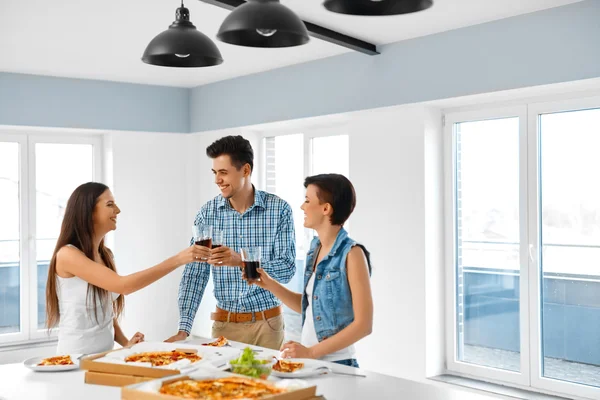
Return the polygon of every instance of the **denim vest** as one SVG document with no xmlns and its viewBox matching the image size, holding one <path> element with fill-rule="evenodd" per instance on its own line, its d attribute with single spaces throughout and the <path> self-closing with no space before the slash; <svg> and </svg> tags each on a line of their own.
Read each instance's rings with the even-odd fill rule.
<svg viewBox="0 0 600 400">
<path fill-rule="evenodd" d="M 352 299 L 347 273 L 346 262 L 347 256 L 353 246 L 358 245 L 364 250 L 369 260 L 369 253 L 363 247 L 350 238 L 346 230 L 341 228 L 331 250 L 316 267 L 312 302 L 314 325 L 319 342 L 338 333 L 354 321 L 354 315 Z M 318 237 L 314 237 L 306 258 L 306 266 L 304 278 L 304 289 L 302 297 L 302 325 L 304 325 L 308 303 L 306 288 L 313 272 L 312 269 L 321 243 Z M 371 269 L 369 261 L 369 271 Z"/>
</svg>

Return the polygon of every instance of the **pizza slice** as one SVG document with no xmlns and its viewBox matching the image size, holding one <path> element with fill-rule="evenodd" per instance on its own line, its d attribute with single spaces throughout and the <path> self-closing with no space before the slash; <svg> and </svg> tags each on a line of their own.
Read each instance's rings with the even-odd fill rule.
<svg viewBox="0 0 600 400">
<path fill-rule="evenodd" d="M 47 366 L 68 365 L 74 365 L 74 362 L 72 360 L 70 355 L 65 355 L 67 356 L 57 356 L 43 359 L 38 365 L 39 366 Z"/>
<path fill-rule="evenodd" d="M 228 344 L 228 340 L 223 336 L 218 337 L 215 341 L 208 343 L 204 343 L 203 346 L 222 347 L 227 345 Z"/>
<path fill-rule="evenodd" d="M 167 395 L 190 399 L 218 400 L 233 399 L 257 399 L 285 392 L 285 389 L 275 387 L 267 383 L 246 378 L 230 377 L 221 379 L 199 380 L 186 379 L 165 384 L 159 389 L 159 393 Z"/>
<path fill-rule="evenodd" d="M 161 366 L 168 365 L 183 359 L 188 359 L 192 363 L 202 360 L 202 357 L 194 353 L 172 350 L 174 351 L 149 352 L 139 353 L 131 355 L 125 358 L 125 362 L 147 362 L 152 364 L 152 366 Z"/>
<path fill-rule="evenodd" d="M 294 372 L 303 368 L 304 367 L 304 363 L 300 362 L 296 362 L 283 359 L 278 359 L 276 363 L 273 365 L 273 369 L 279 372 L 290 373 Z"/>
</svg>

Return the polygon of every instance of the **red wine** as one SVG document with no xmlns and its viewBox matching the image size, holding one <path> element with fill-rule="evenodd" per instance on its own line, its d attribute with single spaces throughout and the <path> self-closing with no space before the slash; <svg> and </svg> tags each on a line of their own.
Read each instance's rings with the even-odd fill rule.
<svg viewBox="0 0 600 400">
<path fill-rule="evenodd" d="M 261 277 L 260 276 L 257 271 L 257 268 L 260 268 L 260 262 L 258 261 L 244 261 L 243 264 L 244 264 L 245 274 L 248 280 L 257 280 Z"/>
<path fill-rule="evenodd" d="M 222 246 L 221 244 L 212 244 L 212 249 L 214 249 L 218 248 Z"/>
<path fill-rule="evenodd" d="M 209 248 L 213 247 L 212 246 L 212 239 L 210 238 L 206 239 L 204 239 L 195 241 L 195 244 L 201 246 Z"/>
</svg>

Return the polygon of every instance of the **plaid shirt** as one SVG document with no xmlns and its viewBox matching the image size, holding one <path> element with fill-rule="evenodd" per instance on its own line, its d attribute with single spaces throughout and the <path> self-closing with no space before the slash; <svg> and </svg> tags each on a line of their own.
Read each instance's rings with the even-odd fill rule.
<svg viewBox="0 0 600 400">
<path fill-rule="evenodd" d="M 228 201 L 220 195 L 204 205 L 197 214 L 194 225 L 205 224 L 224 231 L 224 245 L 239 253 L 242 247 L 261 247 L 262 254 L 261 267 L 272 277 L 282 283 L 288 283 L 295 274 L 295 238 L 293 217 L 291 208 L 287 202 L 272 194 L 255 189 L 254 204 L 242 214 L 233 209 Z M 223 266 L 212 267 L 215 296 L 218 308 L 232 312 L 260 312 L 277 306 L 282 303 L 271 293 L 254 285 L 249 285 L 243 279 L 239 268 Z M 186 265 L 181 280 L 178 299 L 180 315 L 179 329 L 189 334 L 211 272 L 211 266 L 203 262 L 195 262 Z"/>
</svg>

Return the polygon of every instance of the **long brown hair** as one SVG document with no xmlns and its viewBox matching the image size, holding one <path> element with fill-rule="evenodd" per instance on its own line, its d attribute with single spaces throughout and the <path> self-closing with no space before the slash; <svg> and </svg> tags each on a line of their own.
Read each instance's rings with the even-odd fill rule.
<svg viewBox="0 0 600 400">
<path fill-rule="evenodd" d="M 82 251 L 89 259 L 94 260 L 93 237 L 93 212 L 99 197 L 109 188 L 105 184 L 94 182 L 89 182 L 78 186 L 68 200 L 58 240 L 50 262 L 46 290 L 46 312 L 47 318 L 46 323 L 48 330 L 54 327 L 60 322 L 60 315 L 56 279 L 56 255 L 61 248 L 70 244 Z M 124 305 L 124 296 L 119 296 L 117 300 L 113 302 L 110 293 L 106 290 L 88 283 L 86 304 L 93 303 L 94 317 L 98 323 L 96 304 L 99 299 L 104 314 L 106 314 L 105 304 L 111 303 L 116 317 L 121 315 Z M 99 255 L 107 268 L 116 271 L 112 251 L 104 246 L 104 238 L 99 245 Z"/>
</svg>

